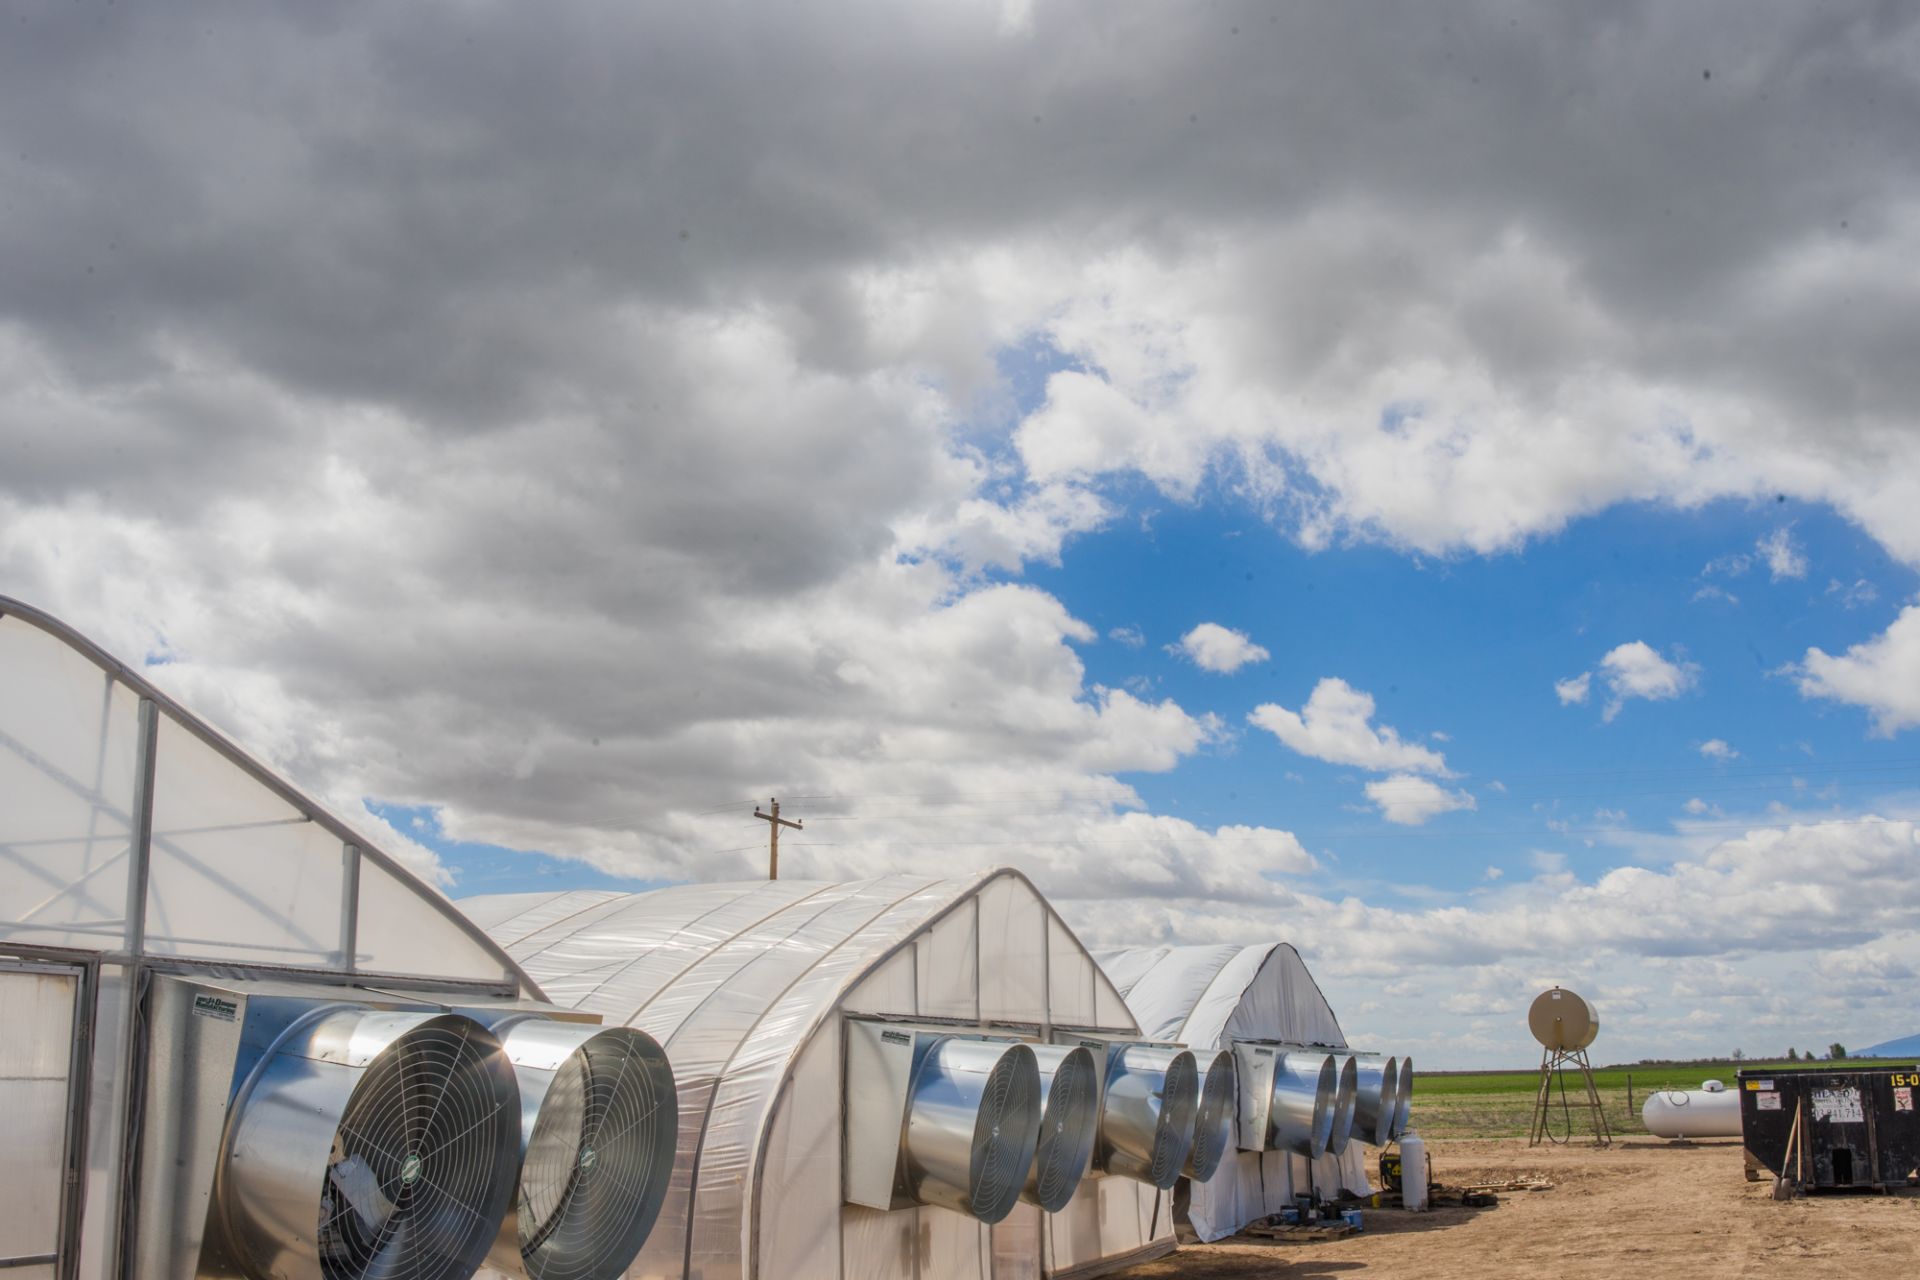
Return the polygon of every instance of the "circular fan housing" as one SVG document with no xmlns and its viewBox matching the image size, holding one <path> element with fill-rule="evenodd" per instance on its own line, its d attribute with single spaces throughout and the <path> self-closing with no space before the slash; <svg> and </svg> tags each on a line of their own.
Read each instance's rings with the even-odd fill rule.
<svg viewBox="0 0 1920 1280">
<path fill-rule="evenodd" d="M 466 1280 L 483 1264 L 513 1194 L 519 1155 L 519 1098 L 512 1071 L 493 1035 L 464 1015 L 384 1012 L 331 1005 L 295 1021 L 264 1056 L 237 1095 L 215 1196 L 236 1261 L 251 1280 Z"/>
<path fill-rule="evenodd" d="M 1104 1172 L 1144 1182 L 1164 1190 L 1173 1187 L 1186 1163 L 1194 1135 L 1194 1118 L 1198 1101 L 1198 1071 L 1191 1051 L 1128 1044 L 1115 1046 L 1110 1055 L 1103 1100 L 1100 1139 L 1100 1161 Z"/>
<path fill-rule="evenodd" d="M 665 1053 L 652 1038 L 634 1029 L 533 1018 L 495 1025 L 519 1083 L 524 1152 L 516 1195 L 490 1259 L 491 1266 L 541 1280 L 607 1280 L 625 1273 L 650 1233 L 668 1189 L 677 1139 L 678 1115 L 674 1081 Z"/>
<path fill-rule="evenodd" d="M 1398 1060 L 1392 1055 L 1362 1054 L 1355 1056 L 1357 1078 L 1354 1134 L 1367 1144 L 1382 1148 L 1391 1140 L 1398 1106 Z"/>
<path fill-rule="evenodd" d="M 1357 1067 L 1353 1056 L 1341 1054 L 1334 1057 L 1336 1069 L 1336 1089 L 1327 1145 L 1327 1154 L 1338 1155 L 1344 1152 L 1352 1139 L 1357 1105 Z"/>
<path fill-rule="evenodd" d="M 1406 1132 L 1410 1121 L 1410 1110 L 1414 1076 L 1411 1056 L 1400 1059 L 1397 1086 L 1397 1104 L 1394 1122 L 1393 1136 L 1397 1138 Z"/>
<path fill-rule="evenodd" d="M 1040 1131 L 1036 1152 L 1021 1198 L 1049 1212 L 1059 1212 L 1070 1201 L 1088 1169 L 1097 1133 L 1099 1114 L 1099 1076 L 1095 1060 L 1088 1048 L 1030 1044 L 1037 1059 L 1042 1093 Z"/>
<path fill-rule="evenodd" d="M 1301 1050 L 1280 1053 L 1276 1064 L 1272 1090 L 1269 1124 L 1273 1145 L 1313 1159 L 1326 1153 L 1334 1119 L 1338 1076 L 1332 1055 Z"/>
<path fill-rule="evenodd" d="M 1195 1114 L 1193 1142 L 1183 1170 L 1186 1176 L 1201 1182 L 1211 1180 L 1233 1142 L 1236 1107 L 1236 1072 L 1232 1052 L 1223 1051 L 1214 1055 L 1201 1072 L 1198 1103 Z"/>
<path fill-rule="evenodd" d="M 1041 1113 L 1041 1088 L 1035 1052 L 1022 1043 L 944 1037 L 933 1042 L 918 1059 L 911 1082 L 904 1140 L 906 1192 L 918 1203 L 949 1208 L 990 1224 L 1002 1220 L 1018 1201 L 1034 1159 Z"/>
</svg>

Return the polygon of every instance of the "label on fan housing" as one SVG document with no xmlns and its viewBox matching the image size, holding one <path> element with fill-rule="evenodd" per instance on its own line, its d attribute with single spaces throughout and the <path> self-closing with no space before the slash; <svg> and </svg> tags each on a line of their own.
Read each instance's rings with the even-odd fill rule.
<svg viewBox="0 0 1920 1280">
<path fill-rule="evenodd" d="M 232 1023 L 237 1017 L 238 1006 L 236 1001 L 207 994 L 195 994 L 193 1002 L 193 1013 L 197 1016 L 211 1018 Z"/>
</svg>

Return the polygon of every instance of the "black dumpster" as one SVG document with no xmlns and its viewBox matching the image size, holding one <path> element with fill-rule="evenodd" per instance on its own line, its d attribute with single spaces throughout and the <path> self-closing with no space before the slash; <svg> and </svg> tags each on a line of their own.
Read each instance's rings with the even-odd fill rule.
<svg viewBox="0 0 1920 1280">
<path fill-rule="evenodd" d="M 1744 1141 L 1748 1159 L 1805 1190 L 1880 1189 L 1906 1185 L 1920 1167 L 1920 1111 L 1916 1111 L 1916 1095 L 1920 1095 L 1920 1068 L 1881 1068 L 1877 1069 L 1789 1071 L 1743 1070 L 1737 1073 Z"/>
</svg>

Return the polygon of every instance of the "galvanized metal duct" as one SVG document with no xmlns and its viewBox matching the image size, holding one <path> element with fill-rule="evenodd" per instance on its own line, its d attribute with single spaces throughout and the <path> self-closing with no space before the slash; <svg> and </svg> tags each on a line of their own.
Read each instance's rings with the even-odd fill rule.
<svg viewBox="0 0 1920 1280">
<path fill-rule="evenodd" d="M 522 1160 L 516 1196 L 487 1261 L 491 1267 L 535 1280 L 609 1280 L 624 1273 L 645 1242 L 668 1190 L 677 1140 L 678 1115 L 674 1079 L 665 1053 L 652 1038 L 637 1030 L 517 1015 L 495 1025 L 519 1085 Z"/>
<path fill-rule="evenodd" d="M 1408 1130 L 1414 1075 L 1412 1057 L 1404 1056 L 1400 1059 L 1397 1086 L 1397 1103 L 1394 1120 L 1393 1137 L 1397 1139 Z"/>
<path fill-rule="evenodd" d="M 1316 1159 L 1327 1152 L 1333 1124 L 1338 1077 L 1333 1057 L 1321 1051 L 1287 1050 L 1277 1054 L 1270 1110 L 1271 1145 Z"/>
<path fill-rule="evenodd" d="M 1327 1154 L 1338 1155 L 1344 1152 L 1351 1141 L 1357 1104 L 1357 1067 L 1353 1055 L 1339 1054 L 1334 1059 L 1337 1074 L 1335 1098 L 1327 1145 Z"/>
<path fill-rule="evenodd" d="M 1114 1046 L 1110 1053 L 1102 1103 L 1098 1160 L 1103 1172 L 1144 1182 L 1164 1190 L 1173 1187 L 1184 1167 L 1194 1138 L 1194 1119 L 1198 1101 L 1198 1070 L 1192 1054 L 1186 1050 L 1126 1044 Z"/>
<path fill-rule="evenodd" d="M 1188 1177 L 1201 1182 L 1210 1181 L 1234 1141 L 1237 1094 L 1236 1072 L 1233 1053 L 1222 1050 L 1206 1062 L 1200 1073 L 1193 1142 L 1182 1172 Z"/>
<path fill-rule="evenodd" d="M 1035 1155 L 1020 1198 L 1051 1213 L 1061 1211 L 1072 1198 L 1088 1170 L 1098 1130 L 1100 1079 L 1094 1056 L 1087 1048 L 1030 1044 L 1038 1065 L 1041 1094 L 1040 1130 Z"/>
<path fill-rule="evenodd" d="M 484 1262 L 512 1197 L 519 1166 L 519 1099 L 513 1073 L 494 1035 L 464 1015 L 372 1011 L 362 1007 L 319 1006 L 283 1030 L 239 1089 L 215 1188 L 216 1210 L 238 1267 L 252 1280 L 356 1280 L 363 1277 L 405 1277 L 409 1280 L 467 1280 Z"/>
<path fill-rule="evenodd" d="M 1003 1220 L 1019 1199 L 1034 1161 L 1041 1115 L 1041 1085 L 1035 1050 L 1026 1044 L 946 1036 L 928 1046 L 915 1065 L 908 1096 L 908 1112 L 903 1140 L 905 1189 L 916 1203 L 948 1208 L 991 1224 Z"/>
<path fill-rule="evenodd" d="M 1399 1103 L 1398 1083 L 1399 1071 L 1398 1061 L 1393 1055 L 1359 1054 L 1353 1058 L 1356 1069 L 1356 1101 L 1353 1130 L 1355 1136 L 1368 1145 L 1383 1147 L 1392 1140 Z"/>
</svg>

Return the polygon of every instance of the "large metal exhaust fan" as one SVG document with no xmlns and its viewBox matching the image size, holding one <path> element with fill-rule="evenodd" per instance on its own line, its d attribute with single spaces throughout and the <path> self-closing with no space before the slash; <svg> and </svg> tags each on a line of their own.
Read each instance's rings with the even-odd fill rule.
<svg viewBox="0 0 1920 1280">
<path fill-rule="evenodd" d="M 1339 1054 L 1334 1056 L 1336 1072 L 1336 1091 L 1327 1144 L 1327 1154 L 1338 1155 L 1345 1151 L 1352 1137 L 1357 1103 L 1357 1072 L 1355 1059 L 1351 1055 Z"/>
<path fill-rule="evenodd" d="M 1212 1178 L 1234 1141 L 1237 1082 L 1234 1058 L 1232 1051 L 1221 1051 L 1213 1056 L 1200 1073 L 1198 1099 L 1195 1115 L 1193 1143 L 1183 1169 L 1185 1176 L 1204 1183 Z"/>
<path fill-rule="evenodd" d="M 667 1193 L 677 1141 L 678 1113 L 673 1076 L 663 1049 L 643 1032 L 516 1013 L 490 1025 L 502 1042 L 518 1083 L 520 1108 L 517 1127 L 523 1152 L 516 1194 L 487 1261 L 491 1267 L 535 1280 L 609 1280 L 624 1273 L 645 1242 Z"/>
<path fill-rule="evenodd" d="M 1411 1056 L 1403 1056 L 1399 1063 L 1399 1072 L 1397 1084 L 1397 1104 L 1394 1121 L 1393 1137 L 1398 1138 L 1407 1131 L 1410 1120 L 1410 1113 L 1414 1074 Z"/>
<path fill-rule="evenodd" d="M 1051 1213 L 1059 1212 L 1069 1203 L 1089 1168 L 1098 1129 L 1101 1080 L 1093 1053 L 1086 1048 L 1036 1044 L 1028 1046 L 1037 1059 L 1041 1089 L 1041 1116 L 1037 1148 L 1021 1198 Z"/>
<path fill-rule="evenodd" d="M 1042 1108 L 1040 1074 L 1033 1048 L 1023 1044 L 850 1018 L 847 1024 L 845 1190 L 847 1202 L 885 1209 L 927 1205 L 948 1208 L 990 1224 L 1009 1214 L 1026 1186 L 1038 1143 Z"/>
<path fill-rule="evenodd" d="M 1367 1053 L 1355 1055 L 1353 1060 L 1356 1067 L 1356 1102 L 1353 1134 L 1369 1146 L 1384 1147 L 1392 1140 L 1399 1102 L 1398 1084 L 1399 1072 L 1398 1060 L 1394 1056 Z"/>
<path fill-rule="evenodd" d="M 239 1270 L 253 1280 L 466 1280 L 483 1264 L 512 1195 L 519 1164 L 519 1101 L 514 1078 L 496 1038 L 470 1017 L 441 1013 L 381 1011 L 350 1005 L 321 1005 L 290 1021 L 267 1046 L 231 1103 L 228 1139 L 214 1186 L 214 1210 Z M 205 995 L 214 1010 L 235 1010 Z"/>
<path fill-rule="evenodd" d="M 1185 1166 L 1194 1138 L 1194 1121 L 1198 1100 L 1198 1070 L 1191 1051 L 1131 1043 L 1115 1043 L 1110 1046 L 1102 1103 L 1097 1162 L 1103 1172 L 1144 1182 L 1163 1190 L 1172 1188 Z"/>
<path fill-rule="evenodd" d="M 1327 1152 L 1335 1117 L 1338 1075 L 1332 1055 L 1304 1050 L 1276 1051 L 1270 1106 L 1270 1145 L 1316 1159 Z"/>
</svg>

